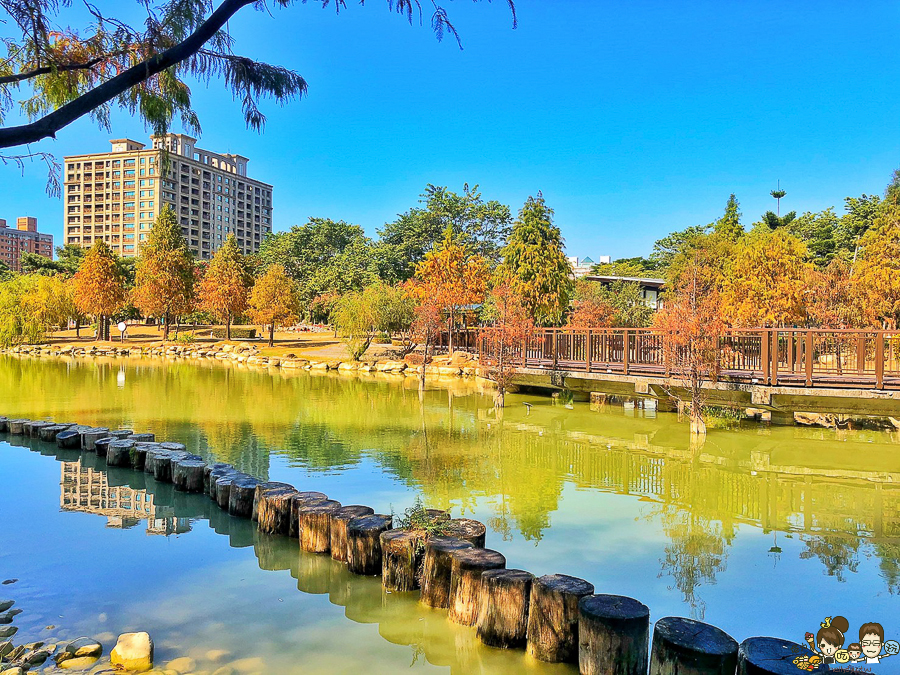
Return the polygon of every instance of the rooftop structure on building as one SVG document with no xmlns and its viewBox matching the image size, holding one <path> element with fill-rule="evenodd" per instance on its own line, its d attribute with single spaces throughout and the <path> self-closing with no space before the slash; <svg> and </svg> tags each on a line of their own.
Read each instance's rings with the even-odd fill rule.
<svg viewBox="0 0 900 675">
<path fill-rule="evenodd" d="M 6 220 L 0 218 L 0 262 L 5 263 L 12 271 L 22 272 L 21 258 L 24 253 L 33 253 L 52 260 L 53 252 L 53 239 L 52 235 L 37 232 L 37 219 L 33 217 L 18 217 L 16 229 L 8 228 Z"/>
<path fill-rule="evenodd" d="M 196 139 L 181 133 L 151 137 L 151 147 L 129 138 L 113 139 L 111 152 L 65 156 L 65 242 L 87 248 L 101 238 L 120 256 L 137 256 L 146 242 L 153 222 L 166 205 L 173 207 L 189 247 L 198 259 L 210 259 L 230 234 L 234 234 L 242 251 L 247 254 L 257 252 L 263 239 L 272 229 L 272 186 L 247 176 L 249 158 L 236 154 L 216 153 L 196 147 Z"/>
<path fill-rule="evenodd" d="M 575 278 L 581 278 L 590 273 L 593 267 L 598 264 L 607 264 L 611 262 L 611 257 L 607 255 L 599 256 L 597 262 L 589 257 L 580 258 L 576 256 L 568 256 L 567 258 L 572 268 Z"/>
</svg>

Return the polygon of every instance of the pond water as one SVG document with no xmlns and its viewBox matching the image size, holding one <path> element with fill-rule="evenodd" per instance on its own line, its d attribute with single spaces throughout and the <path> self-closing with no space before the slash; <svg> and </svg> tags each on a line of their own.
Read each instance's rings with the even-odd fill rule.
<svg viewBox="0 0 900 675">
<path fill-rule="evenodd" d="M 753 425 L 711 432 L 702 447 L 690 447 L 686 425 L 670 414 L 624 406 L 556 405 L 550 398 L 511 394 L 499 419 L 492 406 L 492 395 L 468 380 L 432 385 L 420 396 L 415 378 L 257 369 L 207 362 L 0 358 L 0 363 L 0 414 L 153 431 L 159 440 L 180 441 L 205 458 L 228 462 L 256 476 L 326 493 L 345 504 L 360 503 L 400 514 L 419 497 L 428 505 L 487 524 L 487 546 L 504 552 L 510 567 L 584 577 L 601 592 L 634 596 L 650 607 L 652 620 L 671 615 L 696 617 L 719 626 L 739 640 L 755 635 L 774 635 L 800 641 L 827 616 L 844 615 L 853 626 L 879 620 L 894 640 L 900 635 L 900 433 Z M 461 673 L 575 673 L 576 668 L 540 664 L 519 653 L 481 647 L 472 629 L 452 625 L 444 612 L 423 608 L 412 594 L 384 594 L 378 580 L 352 576 L 329 558 L 300 553 L 293 540 L 258 535 L 251 523 L 226 516 L 205 497 L 179 494 L 147 477 L 35 440 L 0 436 L 0 579 L 19 578 L 15 584 L 0 586 L 0 599 L 16 599 L 18 640 L 99 636 L 109 649 L 118 633 L 146 629 L 156 640 L 158 664 L 185 654 L 198 659 L 197 671 L 211 671 L 225 662 L 246 673 L 392 673 L 402 670 Z M 210 659 L 218 649 L 229 653 L 216 663 Z"/>
</svg>

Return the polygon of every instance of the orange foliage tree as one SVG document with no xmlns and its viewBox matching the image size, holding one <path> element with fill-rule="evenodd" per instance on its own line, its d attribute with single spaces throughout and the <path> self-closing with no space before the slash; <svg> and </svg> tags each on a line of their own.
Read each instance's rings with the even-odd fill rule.
<svg viewBox="0 0 900 675">
<path fill-rule="evenodd" d="M 109 339 L 109 317 L 124 307 L 126 296 L 124 279 L 115 256 L 107 244 L 101 240 L 97 240 L 86 255 L 72 281 L 72 288 L 76 307 L 83 314 L 94 316 L 98 323 L 98 339 Z"/>
<path fill-rule="evenodd" d="M 454 240 L 452 228 L 448 227 L 443 241 L 434 247 L 416 267 L 414 278 L 407 290 L 419 305 L 432 304 L 448 315 L 449 343 L 451 352 L 453 347 L 453 332 L 457 316 L 461 309 L 466 306 L 481 303 L 484 299 L 488 276 L 488 268 L 486 260 L 481 256 L 472 254 L 468 246 Z"/>
<path fill-rule="evenodd" d="M 240 315 L 247 310 L 249 289 L 252 283 L 244 257 L 238 245 L 234 234 L 229 234 L 223 245 L 214 255 L 200 284 L 200 299 L 202 308 L 214 315 L 226 325 L 226 339 L 231 340 L 231 325 L 233 318 Z"/>
<path fill-rule="evenodd" d="M 486 368 L 488 378 L 497 383 L 495 406 L 499 408 L 504 407 L 506 394 L 516 374 L 516 358 L 521 356 L 535 328 L 534 321 L 522 295 L 509 280 L 505 279 L 498 282 L 487 296 L 483 318 L 491 323 L 491 327 L 483 332 L 482 366 Z"/>
<path fill-rule="evenodd" d="M 887 208 L 876 220 L 872 227 L 862 237 L 860 241 L 861 252 L 854 273 L 854 283 L 866 313 L 874 321 L 881 321 L 884 326 L 896 328 L 900 322 L 900 207 Z"/>
<path fill-rule="evenodd" d="M 299 293 L 296 283 L 287 275 L 283 266 L 275 264 L 270 266 L 262 276 L 256 281 L 250 294 L 249 301 L 250 314 L 254 321 L 269 326 L 269 346 L 272 347 L 274 342 L 274 332 L 276 325 L 280 327 L 296 323 L 299 306 Z"/>
</svg>

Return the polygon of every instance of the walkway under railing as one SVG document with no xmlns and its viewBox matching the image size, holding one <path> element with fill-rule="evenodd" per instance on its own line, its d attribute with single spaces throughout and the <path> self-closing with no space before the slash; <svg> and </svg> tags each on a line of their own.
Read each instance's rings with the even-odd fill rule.
<svg viewBox="0 0 900 675">
<path fill-rule="evenodd" d="M 852 388 L 900 389 L 900 331 L 803 329 L 799 328 L 773 329 L 729 329 L 720 339 L 721 380 L 770 385 L 847 387 Z M 547 328 L 536 330 L 530 338 L 512 352 L 512 363 L 522 368 L 558 371 L 665 377 L 677 375 L 667 361 L 666 333 L 656 329 L 632 329 L 616 328 L 594 329 Z M 489 327 L 478 331 L 475 350 L 484 355 Z M 459 345 L 471 345 L 472 330 L 459 340 Z"/>
</svg>

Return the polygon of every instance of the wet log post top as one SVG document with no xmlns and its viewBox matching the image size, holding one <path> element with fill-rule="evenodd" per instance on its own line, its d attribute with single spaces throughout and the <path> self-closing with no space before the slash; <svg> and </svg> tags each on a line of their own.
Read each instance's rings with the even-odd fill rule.
<svg viewBox="0 0 900 675">
<path fill-rule="evenodd" d="M 298 492 L 293 486 L 278 485 L 271 487 L 263 487 L 269 484 L 262 484 L 257 487 L 256 492 L 258 508 L 257 513 L 258 528 L 262 532 L 270 534 L 279 534 L 288 535 L 290 527 L 291 511 L 291 498 Z"/>
<path fill-rule="evenodd" d="M 260 483 L 256 490 L 252 512 L 252 519 L 254 522 L 258 522 L 259 502 L 260 496 L 264 490 L 277 487 L 284 487 L 294 489 L 290 484 L 280 482 L 270 481 L 264 483 Z"/>
<path fill-rule="evenodd" d="M 332 517 L 341 507 L 341 503 L 333 500 L 323 500 L 299 507 L 298 514 L 300 548 L 305 551 L 321 554 L 330 553 L 331 543 L 331 529 Z M 292 504 L 287 504 L 289 510 Z"/>
<path fill-rule="evenodd" d="M 67 431 L 63 431 L 57 434 L 56 441 L 57 446 L 62 449 L 80 449 L 81 439 L 80 433 L 76 428 L 72 428 Z M 12 429 L 13 422 L 11 420 L 10 425 L 10 429 Z"/>
<path fill-rule="evenodd" d="M 497 569 L 483 572 L 481 576 L 481 591 L 478 614 L 476 621 L 477 635 L 485 645 L 500 648 L 522 648 L 526 646 L 528 616 L 532 583 L 535 577 L 529 572 L 516 569 Z"/>
<path fill-rule="evenodd" d="M 578 626 L 579 646 L 578 652 L 580 674 L 585 675 L 643 675 L 647 673 L 648 660 L 650 612 L 646 605 L 629 597 L 604 594 L 585 596 L 579 602 L 579 622 Z"/>
<path fill-rule="evenodd" d="M 259 482 L 256 478 L 246 475 L 241 475 L 231 482 L 229 493 L 228 512 L 235 517 L 246 518 L 251 518 L 254 497 L 256 488 Z"/>
<path fill-rule="evenodd" d="M 574 663 L 578 662 L 578 603 L 581 598 L 594 592 L 594 585 L 582 579 L 565 575 L 547 575 L 534 580 L 531 593 L 527 634 L 527 651 L 533 657 L 543 661 Z"/>
<path fill-rule="evenodd" d="M 475 625 L 480 600 L 482 585 L 482 574 L 489 570 L 502 569 L 506 567 L 506 559 L 500 552 L 483 548 L 472 548 L 451 552 L 451 581 L 449 603 L 449 618 L 452 622 L 468 626 Z"/>
<path fill-rule="evenodd" d="M 745 640 L 739 645 L 738 656 L 737 675 L 796 675 L 802 672 L 794 663 L 794 659 L 810 654 L 808 648 L 793 642 L 771 637 L 753 637 Z"/>
<path fill-rule="evenodd" d="M 134 433 L 129 436 L 129 438 L 138 442 L 156 442 L 155 434 L 151 433 Z"/>
<path fill-rule="evenodd" d="M 738 643 L 729 635 L 717 627 L 687 618 L 675 617 L 665 617 L 656 622 L 654 628 L 650 661 L 650 675 L 734 675 L 737 665 Z"/>
<path fill-rule="evenodd" d="M 486 539 L 486 528 L 484 524 L 476 520 L 462 518 L 458 519 L 447 519 L 446 522 L 442 522 L 442 531 L 444 536 L 452 537 L 470 542 L 475 548 L 484 548 Z"/>
<path fill-rule="evenodd" d="M 324 493 L 312 491 L 302 491 L 294 494 L 291 499 L 291 507 L 288 537 L 299 539 L 300 534 L 299 515 L 299 507 L 315 503 L 328 500 L 328 498 Z"/>
<path fill-rule="evenodd" d="M 332 559 L 341 562 L 346 562 L 348 554 L 347 529 L 351 519 L 364 516 L 374 515 L 374 508 L 362 505 L 347 505 L 338 509 L 331 514 L 329 528 L 330 543 L 329 548 Z"/>
<path fill-rule="evenodd" d="M 81 446 L 82 450 L 96 453 L 95 441 L 99 439 L 108 436 L 111 431 L 107 428 L 92 428 L 81 433 Z"/>
<path fill-rule="evenodd" d="M 452 569 L 452 554 L 460 550 L 474 548 L 471 542 L 454 537 L 444 536 L 436 536 L 426 540 L 422 572 L 420 582 L 421 590 L 420 601 L 427 606 L 435 608 L 449 608 L 449 604 Z"/>
<path fill-rule="evenodd" d="M 387 590 L 397 592 L 407 592 L 419 589 L 419 576 L 424 553 L 425 531 L 419 530 L 396 529 L 381 533 L 382 563 L 382 585 Z"/>
<path fill-rule="evenodd" d="M 381 574 L 382 566 L 381 533 L 392 528 L 392 516 L 376 514 L 353 518 L 349 521 L 347 529 L 347 563 L 350 573 L 361 575 L 376 576 Z"/>
</svg>

